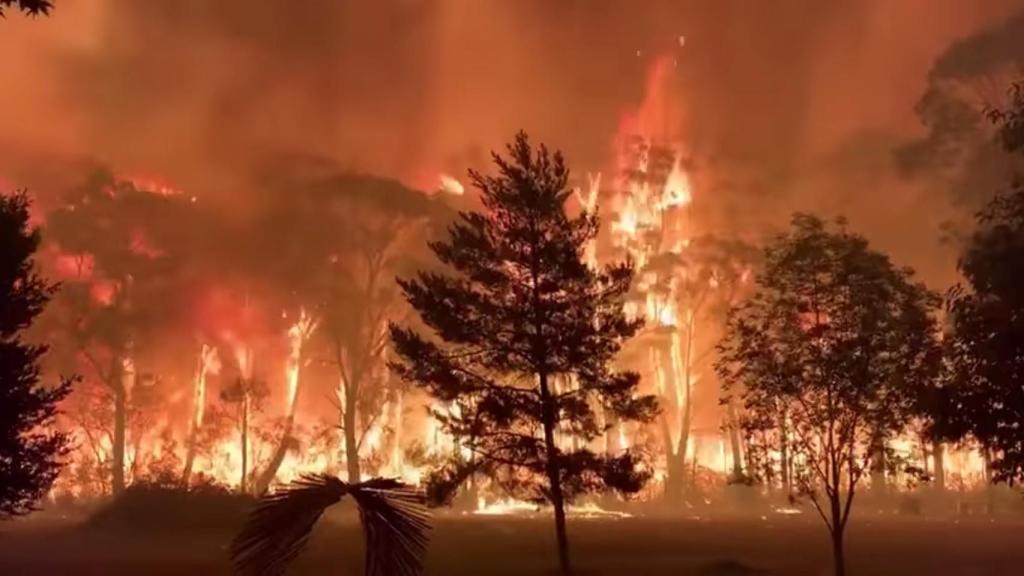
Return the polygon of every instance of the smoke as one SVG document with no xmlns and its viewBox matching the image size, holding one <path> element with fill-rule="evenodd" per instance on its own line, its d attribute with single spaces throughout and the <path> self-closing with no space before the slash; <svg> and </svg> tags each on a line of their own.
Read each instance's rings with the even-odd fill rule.
<svg viewBox="0 0 1024 576">
<path fill-rule="evenodd" d="M 109 166 L 121 173 L 157 177 L 238 212 L 257 199 L 262 178 L 303 158 L 328 166 L 383 175 L 423 188 L 436 186 L 439 172 L 458 174 L 487 162 L 487 155 L 520 128 L 564 151 L 578 174 L 608 168 L 619 119 L 643 98 L 645 71 L 658 56 L 674 60 L 673 97 L 684 111 L 678 129 L 692 153 L 710 219 L 739 230 L 758 230 L 777 225 L 793 209 L 843 213 L 906 262 L 927 268 L 938 256 L 931 245 L 904 248 L 905 221 L 936 199 L 898 178 L 891 153 L 920 129 L 913 105 L 941 79 L 987 70 L 989 60 L 1020 49 L 1012 40 L 1021 18 L 1001 24 L 1021 1 L 849 1 L 713 2 L 579 0 L 510 2 L 417 0 L 256 3 L 240 0 L 100 0 L 93 2 L 60 2 L 52 18 L 31 20 L 13 16 L 0 23 L 0 76 L 9 80 L 0 95 L 0 179 L 47 193 L 72 183 L 91 162 Z M 915 218 L 914 233 L 933 238 L 939 217 Z M 941 126 L 923 104 L 917 108 L 929 130 Z M 878 214 L 882 200 L 895 212 Z M 938 105 L 935 115 L 956 113 Z"/>
</svg>

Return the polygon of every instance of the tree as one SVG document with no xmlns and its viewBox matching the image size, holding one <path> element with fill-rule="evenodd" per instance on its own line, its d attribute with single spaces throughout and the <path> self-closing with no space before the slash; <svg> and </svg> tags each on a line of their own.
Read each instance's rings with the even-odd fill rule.
<svg viewBox="0 0 1024 576">
<path fill-rule="evenodd" d="M 223 402 L 236 405 L 235 420 L 239 433 L 241 464 L 241 470 L 239 486 L 239 492 L 245 495 L 248 491 L 250 436 L 250 429 L 252 422 L 253 413 L 261 411 L 263 402 L 269 393 L 265 383 L 261 380 L 253 378 L 251 374 L 246 374 L 247 370 L 243 367 L 243 374 L 230 385 L 222 390 L 220 397 Z"/>
<path fill-rule="evenodd" d="M 178 192 L 124 180 L 100 169 L 68 194 L 65 203 L 48 213 L 49 238 L 62 255 L 75 261 L 78 273 L 65 279 L 58 303 L 66 308 L 62 333 L 84 361 L 82 376 L 102 383 L 109 394 L 113 409 L 110 436 L 110 482 L 112 493 L 119 494 L 127 484 L 126 469 L 130 449 L 129 427 L 133 408 L 132 392 L 142 389 L 133 385 L 146 374 L 136 369 L 142 352 L 151 346 L 155 333 L 168 328 L 176 320 L 186 317 L 192 291 L 188 283 L 193 279 L 187 258 L 201 252 L 195 249 L 196 231 L 210 229 L 199 218 L 193 203 Z M 161 345 L 166 346 L 166 332 L 159 333 Z M 192 227 L 181 227 L 182 221 L 192 222 Z"/>
<path fill-rule="evenodd" d="M 336 370 L 334 395 L 338 410 L 339 438 L 350 482 L 357 482 L 361 475 L 361 449 L 370 430 L 381 423 L 382 410 L 401 394 L 386 377 L 385 352 L 388 344 L 387 325 L 405 307 L 393 280 L 397 274 L 414 271 L 426 251 L 424 237 L 431 222 L 449 213 L 442 200 L 404 186 L 396 181 L 364 174 L 338 172 L 335 167 L 309 166 L 301 163 L 280 175 L 268 177 L 271 208 L 252 230 L 255 243 L 245 252 L 260 256 L 251 264 L 254 276 L 273 289 L 268 298 L 281 302 L 286 309 L 304 308 L 318 326 L 307 345 L 308 355 Z M 266 258 L 265 254 L 278 254 L 277 258 Z"/>
<path fill-rule="evenodd" d="M 836 576 L 845 574 L 843 538 L 859 483 L 880 459 L 879 444 L 901 432 L 915 407 L 915 390 L 934 379 L 939 365 L 936 324 L 932 315 L 937 298 L 914 280 L 910 270 L 896 268 L 885 255 L 870 248 L 865 238 L 847 231 L 842 223 L 833 231 L 815 216 L 795 215 L 790 232 L 781 235 L 765 249 L 765 265 L 752 298 L 732 311 L 717 365 L 727 395 L 742 386 L 739 396 L 745 412 L 763 425 L 778 428 L 784 418 L 794 465 L 793 480 L 799 494 L 807 496 L 831 533 Z"/>
<path fill-rule="evenodd" d="M 408 269 L 415 262 L 430 218 L 440 215 L 439 204 L 420 192 L 409 189 L 394 181 L 363 176 L 348 175 L 330 179 L 315 188 L 312 193 L 324 199 L 318 202 L 322 213 L 329 213 L 327 225 L 333 227 L 335 234 L 324 284 L 321 336 L 338 375 L 337 399 L 349 483 L 358 482 L 361 478 L 360 452 L 367 433 L 377 422 L 388 400 L 402 392 L 388 389 L 384 359 L 388 343 L 387 322 L 396 318 L 402 303 L 393 279 L 398 272 Z"/>
<path fill-rule="evenodd" d="M 0 0 L 0 17 L 3 17 L 5 9 L 13 6 L 18 10 L 28 15 L 35 16 L 40 15 L 48 15 L 53 8 L 53 4 L 52 0 Z"/>
<path fill-rule="evenodd" d="M 244 575 L 283 574 L 287 565 L 304 547 L 313 528 L 325 510 L 350 494 L 357 504 L 365 540 L 365 555 L 364 572 L 367 576 L 417 576 L 422 573 L 422 564 L 426 546 L 426 533 L 429 527 L 422 494 L 393 479 L 375 478 L 365 482 L 350 484 L 331 476 L 311 475 L 294 482 L 284 489 L 263 498 L 231 545 L 231 558 L 237 574 Z"/>
<path fill-rule="evenodd" d="M 0 519 L 25 514 L 35 509 L 35 504 L 49 489 L 60 470 L 62 459 L 70 451 L 69 436 L 52 428 L 58 404 L 71 390 L 71 381 L 66 379 L 54 388 L 40 386 L 40 360 L 47 350 L 47 346 L 28 344 L 23 339 L 25 330 L 31 326 L 54 294 L 56 287 L 38 275 L 33 258 L 40 244 L 40 231 L 29 224 L 30 199 L 24 191 L 9 195 L 0 196 L 0 325 Z"/>
<path fill-rule="evenodd" d="M 462 482 L 478 472 L 515 495 L 553 505 L 561 571 L 568 574 L 570 566 L 565 517 L 566 503 L 584 493 L 610 488 L 625 494 L 638 492 L 650 474 L 639 469 L 638 453 L 603 454 L 586 447 L 604 433 L 596 412 L 603 407 L 620 420 L 650 421 L 657 411 L 654 397 L 636 395 L 639 374 L 613 371 L 609 366 L 622 344 L 638 330 L 642 321 L 627 318 L 622 305 L 634 274 L 629 262 L 595 270 L 584 262 L 585 247 L 599 229 L 598 215 L 585 211 L 573 218 L 566 214 L 568 170 L 560 153 L 533 149 L 522 132 L 508 148 L 508 158 L 493 154 L 498 176 L 487 176 L 471 171 L 470 178 L 481 192 L 484 212 L 464 212 L 449 229 L 449 239 L 429 244 L 438 259 L 455 273 L 421 272 L 413 278 L 398 281 L 405 298 L 437 338 L 428 338 L 411 329 L 392 325 L 389 331 L 398 360 L 391 365 L 403 379 L 424 389 L 448 409 L 431 411 L 443 429 L 461 443 L 466 455 L 457 454 L 432 476 L 429 485 L 435 499 L 446 500 Z"/>
<path fill-rule="evenodd" d="M 996 196 L 977 217 L 978 224 L 958 265 L 968 286 L 954 289 L 949 302 L 951 334 L 947 341 L 948 379 L 938 391 L 941 401 L 934 403 L 935 434 L 944 440 L 959 440 L 969 435 L 980 442 L 984 450 L 994 455 L 991 464 L 994 480 L 1012 482 L 1024 480 L 1024 380 L 1024 297 L 1020 290 L 1024 277 L 1020 263 L 1024 257 L 1024 183 L 1017 179 L 1009 192 Z M 1002 144 L 1009 153 L 1024 153 L 1024 94 L 1019 86 L 1013 91 L 1012 108 L 991 115 L 999 124 Z"/>
</svg>

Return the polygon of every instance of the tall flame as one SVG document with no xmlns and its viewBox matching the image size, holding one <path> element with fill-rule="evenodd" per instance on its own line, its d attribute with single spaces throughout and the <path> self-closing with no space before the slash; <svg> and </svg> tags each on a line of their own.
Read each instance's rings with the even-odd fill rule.
<svg viewBox="0 0 1024 576">
<path fill-rule="evenodd" d="M 296 401 L 299 387 L 301 369 L 303 365 L 302 354 L 303 346 L 317 326 L 317 322 L 302 308 L 298 320 L 288 329 L 289 349 L 289 355 L 286 366 L 286 377 L 287 389 L 286 393 L 287 403 L 287 415 L 290 420 L 294 418 Z"/>
</svg>

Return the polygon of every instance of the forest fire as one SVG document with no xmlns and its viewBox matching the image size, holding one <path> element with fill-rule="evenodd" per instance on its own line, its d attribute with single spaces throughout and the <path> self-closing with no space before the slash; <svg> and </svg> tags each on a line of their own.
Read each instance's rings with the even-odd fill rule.
<svg viewBox="0 0 1024 576">
<path fill-rule="evenodd" d="M 334 569 L 358 547 L 366 576 L 489 573 L 787 574 L 974 574 L 1017 573 L 1024 557 L 1013 539 L 1024 518 L 1024 403 L 1021 395 L 1024 360 L 1024 275 L 1024 0 L 908 2 L 643 2 L 304 2 L 284 7 L 233 0 L 94 0 L 0 0 L 0 53 L 0 78 L 0 220 L 0 573 L 277 573 Z M 538 553 L 536 530 L 552 545 Z"/>
<path fill-rule="evenodd" d="M 315 349 L 311 341 L 331 329 L 303 303 L 295 316 L 282 311 L 276 334 L 254 311 L 255 301 L 246 295 L 244 307 L 222 303 L 204 312 L 204 324 L 218 327 L 201 344 L 191 379 L 191 393 L 157 391 L 174 384 L 135 370 L 129 346 L 123 356 L 120 387 L 126 396 L 146 402 L 144 394 L 170 394 L 150 405 L 127 408 L 124 440 L 119 440 L 104 418 L 118 418 L 101 405 L 117 387 L 101 384 L 71 398 L 66 423 L 81 447 L 55 486 L 52 495 L 97 496 L 112 490 L 107 470 L 117 461 L 115 445 L 123 441 L 125 483 L 179 479 L 186 484 L 211 483 L 257 492 L 309 473 L 345 470 L 353 449 L 346 447 L 345 425 L 359 425 L 353 441 L 363 472 L 397 477 L 419 484 L 431 460 L 457 451 L 470 455 L 423 412 L 424 399 L 408 391 L 388 389 L 383 347 L 361 360 L 338 358 L 351 363 L 332 395 L 339 414 L 357 413 L 351 421 L 320 409 L 304 409 L 302 399 L 321 400 L 320 384 L 332 354 Z M 638 446 L 652 452 L 653 480 L 646 497 L 681 498 L 686 486 L 719 485 L 752 472 L 744 458 L 745 443 L 734 406 L 719 407 L 718 384 L 712 376 L 713 345 L 719 337 L 723 311 L 749 291 L 755 263 L 745 251 L 719 243 L 692 214 L 701 196 L 687 167 L 694 164 L 679 129 L 679 103 L 669 99 L 674 60 L 664 56 L 651 66 L 641 107 L 624 115 L 614 142 L 614 172 L 591 174 L 575 194 L 581 210 L 602 209 L 609 222 L 603 235 L 586 246 L 584 259 L 594 267 L 626 256 L 637 266 L 637 277 L 626 306 L 628 315 L 645 320 L 645 329 L 622 355 L 622 364 L 638 371 L 663 408 L 655 423 L 646 427 L 610 422 L 601 449 L 613 453 Z M 95 270 L 95 255 L 57 251 L 52 266 L 64 278 L 84 285 L 94 305 L 114 311 L 130 278 L 119 280 Z M 194 201 L 181 191 L 153 179 L 116 180 L 102 188 L 107 199 L 118 200 L 118 194 L 152 194 L 166 202 Z M 946 475 L 964 485 L 979 481 L 985 465 L 978 456 L 956 451 L 943 458 Z M 478 502 L 479 514 L 512 514 L 534 510 L 535 506 L 495 494 Z M 164 255 L 130 223 L 133 256 L 143 261 L 157 261 Z M 934 457 L 910 438 L 893 441 L 907 458 L 920 460 L 925 469 L 935 469 Z M 379 379 L 374 403 L 350 397 L 348 378 Z M 462 182 L 442 173 L 440 190 L 455 196 L 464 194 Z M 785 457 L 772 448 L 764 465 L 780 466 Z M 378 340 L 386 317 L 380 316 L 369 338 Z M 84 352 L 88 366 L 99 366 Z M 272 309 L 259 314 L 272 319 Z"/>
</svg>

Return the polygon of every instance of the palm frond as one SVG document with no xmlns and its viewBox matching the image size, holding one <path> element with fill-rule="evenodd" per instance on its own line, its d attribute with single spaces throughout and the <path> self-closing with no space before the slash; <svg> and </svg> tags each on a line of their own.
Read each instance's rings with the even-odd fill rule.
<svg viewBox="0 0 1024 576">
<path fill-rule="evenodd" d="M 422 573 L 429 526 L 424 493 L 419 490 L 406 485 L 397 480 L 378 478 L 352 486 L 351 495 L 357 502 L 366 539 L 366 576 L 417 576 Z"/>
<path fill-rule="evenodd" d="M 351 485 L 333 476 L 307 475 L 278 491 L 263 498 L 231 545 L 231 558 L 236 573 L 245 576 L 276 576 L 284 573 L 288 564 L 304 547 L 315 524 L 326 508 L 338 502 L 347 494 L 351 494 L 358 506 L 366 542 L 366 575 L 371 576 L 417 576 L 421 574 L 429 527 L 423 493 L 396 480 L 378 478 Z"/>
<path fill-rule="evenodd" d="M 304 547 L 315 524 L 326 508 L 340 501 L 350 490 L 350 486 L 333 476 L 319 475 L 307 475 L 282 489 L 263 497 L 232 544 L 230 550 L 232 561 L 236 574 L 247 576 L 276 576 L 284 573 L 288 564 Z"/>
</svg>

